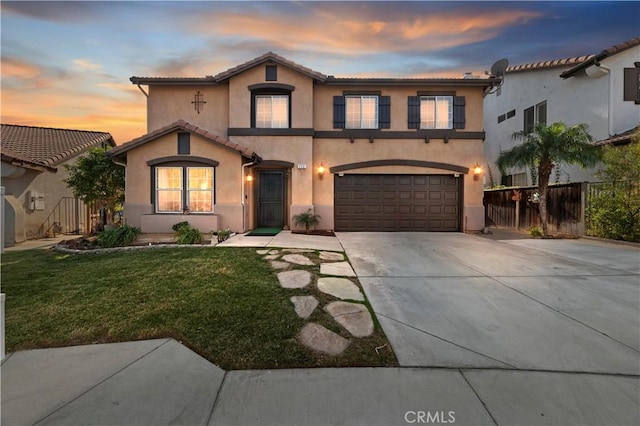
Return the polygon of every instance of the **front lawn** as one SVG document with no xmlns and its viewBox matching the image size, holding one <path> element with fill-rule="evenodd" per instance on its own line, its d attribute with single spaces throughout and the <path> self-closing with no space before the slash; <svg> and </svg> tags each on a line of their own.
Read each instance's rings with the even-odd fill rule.
<svg viewBox="0 0 640 426">
<path fill-rule="evenodd" d="M 388 343 L 378 325 L 373 335 L 363 339 L 355 339 L 342 355 L 332 357 L 311 351 L 296 341 L 295 337 L 306 321 L 298 318 L 289 299 L 295 293 L 280 287 L 275 273 L 253 248 L 190 248 L 154 249 L 110 253 L 75 255 L 49 250 L 36 250 L 7 252 L 2 255 L 2 292 L 6 294 L 6 328 L 7 350 L 11 352 L 26 349 L 173 337 L 222 368 L 235 369 L 352 366 L 397 366 L 394 355 L 388 347 L 374 350 Z M 311 319 L 326 326 L 331 320 L 327 313 L 319 311 Z"/>
</svg>

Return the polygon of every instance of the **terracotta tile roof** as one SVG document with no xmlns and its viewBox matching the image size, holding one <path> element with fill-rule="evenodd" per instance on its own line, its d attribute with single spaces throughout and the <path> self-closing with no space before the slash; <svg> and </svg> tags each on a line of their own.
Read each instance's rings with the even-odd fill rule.
<svg viewBox="0 0 640 426">
<path fill-rule="evenodd" d="M 93 131 L 75 130 L 4 124 L 1 125 L 0 139 L 3 161 L 21 161 L 33 166 L 35 165 L 50 168 L 94 146 L 105 144 L 115 147 L 115 142 L 109 133 Z"/>
<path fill-rule="evenodd" d="M 251 60 L 222 72 L 212 77 L 215 81 L 220 82 L 229 79 L 229 78 L 255 66 L 267 62 L 274 62 L 288 67 L 319 81 L 323 81 L 327 79 L 327 76 L 323 74 L 289 60 L 273 52 L 268 52 L 260 56 Z"/>
<path fill-rule="evenodd" d="M 595 62 L 604 59 L 605 57 L 612 56 L 635 46 L 640 45 L 640 37 L 636 37 L 616 45 L 604 50 L 598 54 L 592 54 L 568 58 L 543 61 L 525 64 L 511 66 L 506 69 L 506 73 L 510 73 L 548 69 L 572 66 L 572 68 L 562 73 L 561 77 L 565 78 L 570 77 L 577 71 L 591 65 Z"/>
<path fill-rule="evenodd" d="M 123 154 L 130 150 L 160 137 L 178 130 L 184 131 L 198 135 L 214 143 L 219 144 L 228 148 L 236 151 L 245 157 L 259 161 L 260 157 L 253 151 L 248 148 L 236 143 L 230 141 L 218 134 L 195 126 L 183 120 L 179 120 L 175 122 L 120 145 L 109 152 L 112 157 L 123 157 Z"/>
<path fill-rule="evenodd" d="M 607 57 L 615 55 L 631 48 L 640 45 L 640 37 L 636 37 L 608 48 L 596 55 L 592 55 L 589 59 L 578 65 L 564 72 L 560 76 L 563 78 L 568 78 L 574 76 L 579 71 L 599 62 Z"/>
<path fill-rule="evenodd" d="M 505 72 L 509 73 L 527 71 L 533 70 L 546 69 L 561 67 L 565 67 L 573 65 L 582 63 L 595 55 L 587 55 L 583 56 L 568 58 L 551 60 L 532 63 L 511 66 L 507 68 Z"/>
<path fill-rule="evenodd" d="M 632 129 L 612 136 L 606 139 L 595 142 L 594 145 L 598 146 L 605 145 L 621 145 L 632 142 L 633 137 L 639 134 L 640 130 L 640 126 L 637 126 Z"/>
</svg>

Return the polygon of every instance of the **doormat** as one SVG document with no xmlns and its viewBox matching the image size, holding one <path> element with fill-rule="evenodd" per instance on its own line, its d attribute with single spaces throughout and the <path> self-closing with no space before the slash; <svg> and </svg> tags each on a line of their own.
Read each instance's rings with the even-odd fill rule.
<svg viewBox="0 0 640 426">
<path fill-rule="evenodd" d="M 250 236 L 274 236 L 278 234 L 281 230 L 281 228 L 257 228 L 245 235 Z"/>
</svg>

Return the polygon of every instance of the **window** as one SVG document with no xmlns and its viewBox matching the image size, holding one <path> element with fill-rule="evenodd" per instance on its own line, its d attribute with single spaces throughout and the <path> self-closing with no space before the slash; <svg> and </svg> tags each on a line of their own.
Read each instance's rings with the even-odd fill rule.
<svg viewBox="0 0 640 426">
<path fill-rule="evenodd" d="M 464 129 L 466 124 L 465 113 L 466 100 L 464 96 L 454 96 L 454 94 L 418 94 L 422 96 L 412 96 L 408 97 L 408 129 Z"/>
<path fill-rule="evenodd" d="M 378 96 L 346 96 L 346 121 L 345 128 L 350 129 L 378 129 Z"/>
<path fill-rule="evenodd" d="M 547 124 L 547 103 L 548 102 L 544 101 L 534 106 L 528 108 L 524 110 L 524 131 L 526 135 L 532 132 L 537 124 Z"/>
<path fill-rule="evenodd" d="M 453 96 L 422 96 L 420 99 L 420 115 L 421 119 L 420 126 L 421 129 L 449 129 L 453 128 Z"/>
<path fill-rule="evenodd" d="M 156 180 L 156 213 L 181 213 L 185 211 L 207 213 L 213 212 L 213 199 L 214 167 L 168 167 L 160 166 L 155 168 Z"/>
<path fill-rule="evenodd" d="M 289 95 L 281 94 L 276 95 L 265 94 L 255 95 L 255 128 L 289 128 Z"/>
<path fill-rule="evenodd" d="M 505 121 L 506 117 L 505 114 L 501 114 L 503 115 L 498 116 L 498 123 L 500 123 L 504 121 Z"/>
<path fill-rule="evenodd" d="M 623 101 L 633 101 L 637 104 L 640 104 L 640 67 L 638 67 L 639 63 L 635 62 L 636 66 L 635 68 L 624 68 L 623 75 L 624 79 L 623 96 Z"/>
<path fill-rule="evenodd" d="M 334 96 L 334 128 L 347 129 L 386 129 L 390 128 L 391 116 L 390 112 L 391 104 L 390 96 L 381 96 L 377 94 L 347 94 L 343 96 Z"/>
</svg>

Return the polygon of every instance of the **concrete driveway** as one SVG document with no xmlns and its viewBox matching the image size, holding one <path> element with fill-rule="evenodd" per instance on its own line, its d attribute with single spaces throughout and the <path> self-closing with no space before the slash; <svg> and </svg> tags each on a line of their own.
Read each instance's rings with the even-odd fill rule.
<svg viewBox="0 0 640 426">
<path fill-rule="evenodd" d="M 402 366 L 422 367 L 487 368 L 631 375 L 640 375 L 640 249 L 582 240 L 533 240 L 529 239 L 496 241 L 472 235 L 453 233 L 336 233 Z"/>
</svg>

